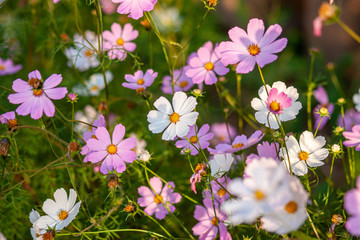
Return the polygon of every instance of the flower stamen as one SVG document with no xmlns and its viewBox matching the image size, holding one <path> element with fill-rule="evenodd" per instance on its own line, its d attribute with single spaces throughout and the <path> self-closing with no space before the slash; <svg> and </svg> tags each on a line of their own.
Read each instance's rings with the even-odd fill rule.
<svg viewBox="0 0 360 240">
<path fill-rule="evenodd" d="M 198 139 L 196 136 L 192 136 L 189 140 L 190 140 L 190 142 L 194 144 L 195 143 L 199 140 Z"/>
<path fill-rule="evenodd" d="M 256 190 L 254 194 L 256 199 L 258 200 L 262 200 L 265 196 L 263 192 L 258 190 Z"/>
<path fill-rule="evenodd" d="M 156 195 L 154 198 L 154 202 L 157 204 L 159 204 L 163 202 L 163 199 L 161 195 Z"/>
<path fill-rule="evenodd" d="M 285 207 L 285 209 L 288 213 L 292 214 L 296 212 L 298 207 L 296 202 L 292 201 L 291 201 L 287 203 Z"/>
<path fill-rule="evenodd" d="M 38 97 L 42 95 L 43 93 L 44 92 L 40 89 L 34 89 L 33 92 L 34 96 Z"/>
<path fill-rule="evenodd" d="M 218 219 L 215 217 L 214 217 L 211 222 L 214 226 L 218 226 Z"/>
<path fill-rule="evenodd" d="M 67 212 L 63 210 L 59 213 L 59 215 L 58 216 L 61 221 L 66 219 L 68 216 L 68 212 Z"/>
<path fill-rule="evenodd" d="M 137 82 L 138 85 L 143 85 L 145 81 L 143 80 L 145 79 L 140 78 L 142 79 L 138 79 Z"/>
<path fill-rule="evenodd" d="M 309 155 L 310 154 L 305 151 L 301 151 L 298 156 L 300 160 L 306 161 L 308 159 Z"/>
<path fill-rule="evenodd" d="M 188 82 L 184 81 L 182 82 L 180 82 L 179 87 L 182 88 L 186 87 L 188 84 Z"/>
<path fill-rule="evenodd" d="M 257 44 L 251 44 L 253 45 L 249 45 L 248 49 L 249 53 L 253 56 L 256 56 L 258 53 L 259 55 L 260 49 Z"/>
<path fill-rule="evenodd" d="M 117 151 L 117 147 L 114 145 L 112 144 L 107 147 L 107 152 L 110 154 L 115 154 Z"/>
<path fill-rule="evenodd" d="M 213 70 L 214 66 L 215 65 L 211 62 L 207 62 L 209 63 L 206 63 L 204 67 L 205 67 L 205 69 L 209 71 Z"/>
<path fill-rule="evenodd" d="M 179 121 L 180 115 L 174 112 L 173 112 L 170 116 L 169 118 L 172 123 L 175 123 Z"/>
<path fill-rule="evenodd" d="M 233 145 L 232 144 L 232 148 L 240 148 L 244 146 L 244 144 L 242 143 L 238 143 Z"/>
<path fill-rule="evenodd" d="M 118 38 L 120 39 L 117 39 L 116 44 L 117 42 L 117 45 L 121 46 L 125 43 L 123 39 L 122 38 Z"/>
<path fill-rule="evenodd" d="M 274 112 L 278 112 L 280 109 L 280 104 L 278 102 L 274 101 L 273 100 L 270 104 L 271 111 L 272 109 Z"/>
</svg>

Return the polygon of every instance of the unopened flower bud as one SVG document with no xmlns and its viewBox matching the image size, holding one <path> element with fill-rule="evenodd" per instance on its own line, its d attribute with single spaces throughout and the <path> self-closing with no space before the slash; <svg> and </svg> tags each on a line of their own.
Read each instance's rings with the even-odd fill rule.
<svg viewBox="0 0 360 240">
<path fill-rule="evenodd" d="M 194 89 L 192 92 L 195 97 L 201 96 L 202 95 L 202 91 L 199 89 Z"/>
<path fill-rule="evenodd" d="M 334 144 L 331 146 L 331 150 L 333 154 L 337 154 L 340 153 L 341 149 L 340 145 L 336 144 Z"/>
<path fill-rule="evenodd" d="M 144 30 L 148 30 L 146 31 L 150 30 L 152 28 L 150 23 L 146 20 L 142 20 L 141 22 L 140 20 L 140 24 L 146 29 Z"/>
<path fill-rule="evenodd" d="M 64 32 L 62 33 L 61 33 L 60 37 L 62 41 L 67 42 L 71 41 L 70 40 L 69 36 Z"/>
<path fill-rule="evenodd" d="M 68 97 L 68 101 L 73 103 L 76 102 L 77 102 L 77 95 L 74 93 L 69 93 L 67 97 Z"/>
<path fill-rule="evenodd" d="M 138 158 L 139 158 L 139 160 L 146 162 L 148 162 L 151 158 L 151 156 L 149 152 L 145 150 L 143 150 L 140 154 Z"/>
<path fill-rule="evenodd" d="M 332 4 L 326 3 L 328 2 L 323 2 L 318 11 L 318 16 L 324 21 L 329 21 L 333 22 L 334 21 L 338 18 L 339 14 L 339 10 L 338 7 Z"/>
<path fill-rule="evenodd" d="M 343 127 L 339 126 L 337 126 L 333 131 L 335 135 L 341 135 L 341 134 L 345 129 Z"/>
<path fill-rule="evenodd" d="M 339 98 L 337 101 L 338 104 L 341 105 L 345 104 L 346 102 L 344 98 Z"/>
<path fill-rule="evenodd" d="M 323 107 L 321 108 L 320 108 L 319 112 L 321 113 L 319 114 L 325 116 L 328 115 L 328 109 L 324 107 Z"/>
<path fill-rule="evenodd" d="M 276 139 L 280 137 L 280 132 L 278 131 L 274 131 L 273 133 L 273 137 Z"/>
<path fill-rule="evenodd" d="M 8 151 L 10 147 L 10 143 L 9 139 L 5 137 L 6 138 L 2 138 L 0 141 L 0 155 L 5 156 L 7 156 Z"/>
<path fill-rule="evenodd" d="M 327 66 L 326 64 L 328 70 L 333 70 L 334 68 L 334 63 L 330 62 L 328 64 L 327 62 Z"/>
<path fill-rule="evenodd" d="M 196 172 L 194 173 L 199 173 L 197 172 L 202 171 L 201 174 L 202 176 L 206 175 L 207 166 L 203 163 L 198 163 L 194 171 Z"/>
<path fill-rule="evenodd" d="M 207 0 L 207 5 L 210 7 L 215 7 L 217 4 L 217 0 Z"/>
</svg>

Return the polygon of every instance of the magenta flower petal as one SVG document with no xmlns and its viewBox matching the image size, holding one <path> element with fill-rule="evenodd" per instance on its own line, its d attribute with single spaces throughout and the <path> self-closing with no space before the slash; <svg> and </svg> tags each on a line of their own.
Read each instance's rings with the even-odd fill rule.
<svg viewBox="0 0 360 240">
<path fill-rule="evenodd" d="M 123 154 L 121 158 L 119 155 L 115 154 L 113 155 L 112 156 L 112 164 L 114 168 L 117 171 L 115 172 L 121 173 L 125 171 L 126 169 L 126 165 L 123 159 L 122 160 Z"/>
<path fill-rule="evenodd" d="M 50 89 L 55 87 L 59 85 L 60 84 L 62 80 L 62 76 L 59 74 L 52 74 L 49 78 L 44 81 L 43 87 L 46 91 L 46 89 Z"/>
<path fill-rule="evenodd" d="M 162 182 L 160 178 L 154 177 L 150 179 L 150 184 L 154 190 L 157 194 L 160 194 L 162 189 Z"/>
<path fill-rule="evenodd" d="M 119 124 L 115 126 L 112 137 L 112 144 L 117 145 L 118 145 L 123 138 L 125 134 L 125 127 L 121 124 Z"/>
<path fill-rule="evenodd" d="M 12 87 L 12 89 L 16 92 L 26 92 L 31 89 L 32 89 L 30 85 L 25 81 L 24 81 L 21 79 L 17 79 L 13 82 Z"/>
<path fill-rule="evenodd" d="M 104 143 L 105 144 L 110 145 L 111 143 L 110 135 L 106 128 L 104 127 L 100 127 L 96 129 L 95 134 L 98 140 Z"/>
</svg>

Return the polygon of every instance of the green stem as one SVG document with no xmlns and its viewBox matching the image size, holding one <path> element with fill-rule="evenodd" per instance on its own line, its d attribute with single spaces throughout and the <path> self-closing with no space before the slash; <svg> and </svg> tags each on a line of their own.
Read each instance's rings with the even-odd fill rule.
<svg viewBox="0 0 360 240">
<path fill-rule="evenodd" d="M 119 232 L 140 232 L 154 235 L 155 236 L 163 238 L 168 238 L 160 234 L 154 232 L 141 229 L 115 229 L 113 230 L 105 230 L 101 231 L 87 232 L 81 233 L 84 234 L 98 234 L 102 233 Z M 66 236 L 78 234 L 79 233 L 57 233 L 56 236 Z M 169 238 L 173 239 L 172 237 Z"/>
<path fill-rule="evenodd" d="M 360 43 L 360 36 L 357 34 L 349 27 L 343 22 L 339 19 L 337 22 L 340 26 L 345 31 L 355 40 L 359 43 Z"/>
<path fill-rule="evenodd" d="M 335 158 L 335 155 L 333 155 L 331 167 L 329 176 L 328 181 L 327 194 L 326 196 L 325 207 L 327 206 L 329 195 L 331 180 L 333 169 L 334 162 Z"/>
<path fill-rule="evenodd" d="M 319 122 L 319 123 L 314 134 L 314 139 L 316 137 L 317 133 L 322 121 L 323 117 L 322 115 Z"/>
<path fill-rule="evenodd" d="M 72 121 L 71 122 L 71 142 L 73 140 L 74 126 L 74 122 Z M 75 103 L 71 102 L 72 108 L 72 119 L 73 121 L 74 119 L 74 104 Z"/>
<path fill-rule="evenodd" d="M 307 121 L 308 129 L 311 133 L 312 131 L 312 125 L 311 116 L 312 118 L 311 111 L 311 99 L 313 86 L 312 82 L 313 76 L 313 70 L 314 66 L 315 54 L 312 54 L 311 59 L 309 75 L 308 79 L 308 83 L 307 100 Z"/>
<path fill-rule="evenodd" d="M 237 94 L 238 106 L 240 113 L 241 111 L 241 83 L 242 75 L 240 74 L 236 74 L 237 86 Z M 241 114 L 238 113 L 238 119 L 239 131 L 242 132 L 243 128 L 243 119 L 241 118 Z"/>
</svg>

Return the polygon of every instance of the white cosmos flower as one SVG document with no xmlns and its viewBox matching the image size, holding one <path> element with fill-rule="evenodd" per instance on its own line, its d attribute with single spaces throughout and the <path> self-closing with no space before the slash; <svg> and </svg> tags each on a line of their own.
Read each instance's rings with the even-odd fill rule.
<svg viewBox="0 0 360 240">
<path fill-rule="evenodd" d="M 37 224 L 38 219 L 40 218 L 40 214 L 35 210 L 34 209 L 30 212 L 29 217 L 30 221 L 33 225 L 30 229 L 31 234 L 34 240 L 43 240 L 42 234 L 46 233 L 45 229 L 40 229 Z"/>
<path fill-rule="evenodd" d="M 99 66 L 99 62 L 95 53 L 94 48 L 97 49 L 98 47 L 98 42 L 97 37 L 94 32 L 86 31 L 85 34 L 87 41 L 79 34 L 75 34 L 74 37 L 75 48 L 71 47 L 67 48 L 64 53 L 69 60 L 68 62 L 68 66 L 77 68 L 79 71 L 83 71 L 87 70 L 92 67 L 93 68 Z M 89 41 L 91 44 L 90 46 Z"/>
<path fill-rule="evenodd" d="M 187 97 L 186 93 L 182 92 L 176 92 L 173 97 L 172 102 L 172 106 L 170 103 L 165 97 L 161 97 L 155 101 L 154 105 L 157 110 L 152 110 L 148 113 L 147 118 L 148 122 L 150 123 L 148 127 L 151 132 L 156 133 L 164 132 L 162 136 L 162 140 L 172 140 L 176 137 L 184 137 L 189 132 L 190 128 L 189 126 L 194 125 L 196 121 L 199 114 L 198 112 L 192 112 L 197 104 L 195 97 Z"/>
<path fill-rule="evenodd" d="M 226 153 L 228 154 L 216 154 L 213 159 L 209 161 L 210 166 L 211 170 L 211 174 L 212 176 L 217 178 L 221 177 L 224 173 L 228 172 L 233 162 L 234 158 L 231 153 Z"/>
<path fill-rule="evenodd" d="M 47 199 L 44 203 L 42 209 L 48 215 L 42 216 L 37 220 L 37 224 L 39 228 L 46 229 L 49 227 L 57 230 L 61 230 L 70 224 L 71 221 L 75 218 L 79 211 L 81 201 L 75 204 L 77 197 L 76 190 L 70 189 L 69 199 L 66 192 L 63 188 L 55 190 L 54 196 L 55 202 L 51 199 Z"/>
<path fill-rule="evenodd" d="M 92 124 L 95 120 L 99 118 L 100 113 L 93 107 L 90 105 L 86 105 L 84 109 L 84 111 L 79 111 L 75 112 L 75 120 L 76 120 Z M 77 123 L 75 126 L 76 130 L 82 133 L 86 132 L 87 131 L 91 131 L 92 128 L 88 125 L 81 123 Z"/>
<path fill-rule="evenodd" d="M 73 92 L 76 93 L 81 96 L 98 96 L 101 90 L 105 89 L 105 84 L 103 74 L 101 73 L 95 73 L 90 76 L 89 80 L 85 82 L 85 88 L 83 84 L 78 84 L 73 87 Z M 105 73 L 107 84 L 109 84 L 113 79 L 113 75 L 110 70 L 105 72 Z"/>
<path fill-rule="evenodd" d="M 325 137 L 320 136 L 314 137 L 313 132 L 306 131 L 301 134 L 300 139 L 300 145 L 297 141 L 294 136 L 287 137 L 286 143 L 290 159 L 291 167 L 292 172 L 297 175 L 301 176 L 305 175 L 308 171 L 308 167 L 316 167 L 324 165 L 324 159 L 329 155 L 329 150 L 323 147 L 326 143 Z M 285 148 L 281 148 L 279 155 L 284 159 L 283 163 L 288 170 L 289 170 L 287 153 Z"/>
<path fill-rule="evenodd" d="M 261 87 L 258 92 L 260 98 L 254 98 L 251 103 L 251 106 L 256 110 L 255 117 L 258 122 L 263 124 L 267 127 L 274 129 L 278 129 L 279 127 L 275 115 L 277 115 L 279 121 L 283 122 L 291 120 L 295 118 L 302 106 L 300 102 L 296 101 L 298 99 L 299 95 L 296 88 L 292 87 L 286 87 L 285 83 L 279 81 L 274 83 L 273 83 L 272 87 L 265 85 L 269 93 L 268 96 L 264 86 Z"/>
<path fill-rule="evenodd" d="M 276 196 L 273 200 L 272 206 L 273 210 L 268 214 L 261 218 L 262 223 L 262 227 L 266 230 L 270 232 L 275 232 L 280 235 L 297 230 L 304 222 L 307 218 L 306 207 L 308 195 L 303 186 L 297 177 L 288 175 L 286 178 L 288 183 L 288 188 L 286 188 Z"/>
<path fill-rule="evenodd" d="M 228 216 L 228 219 L 231 224 L 251 223 L 255 221 L 260 215 L 268 213 L 272 210 L 270 204 L 272 200 L 278 193 L 283 191 L 282 189 L 287 185 L 283 180 L 287 173 L 273 158 L 261 158 L 259 159 L 255 159 L 248 164 L 246 168 L 247 178 L 243 180 L 239 178 L 232 180 L 228 188 L 231 193 L 237 197 L 229 200 L 223 204 L 222 209 Z"/>
<path fill-rule="evenodd" d="M 355 107 L 358 113 L 359 111 L 360 113 L 360 89 L 359 87 L 358 93 L 354 94 L 353 97 L 353 101 L 355 105 Z"/>
</svg>

